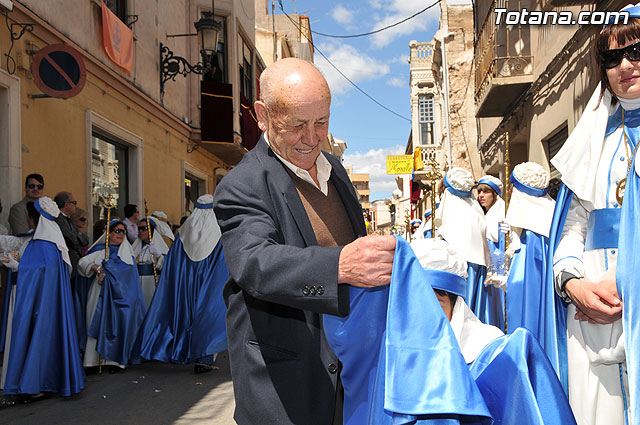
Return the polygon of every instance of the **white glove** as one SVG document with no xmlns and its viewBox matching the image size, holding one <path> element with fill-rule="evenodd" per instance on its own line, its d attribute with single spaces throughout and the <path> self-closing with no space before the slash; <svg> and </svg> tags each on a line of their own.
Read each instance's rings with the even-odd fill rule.
<svg viewBox="0 0 640 425">
<path fill-rule="evenodd" d="M 15 255 L 9 254 L 4 254 L 0 255 L 0 263 L 9 269 L 11 269 L 15 271 L 19 270 L 18 269 L 19 262 L 16 260 Z"/>
<path fill-rule="evenodd" d="M 155 257 L 153 258 L 158 258 L 161 254 L 155 245 L 150 245 L 149 250 L 149 252 Z"/>
<path fill-rule="evenodd" d="M 507 288 L 507 276 L 503 276 L 494 274 L 490 274 L 487 278 L 484 283 L 485 287 L 491 285 L 506 292 Z"/>
<path fill-rule="evenodd" d="M 505 221 L 500 221 L 499 224 L 499 232 L 506 235 L 507 233 L 508 235 L 511 231 L 511 226 Z"/>
</svg>

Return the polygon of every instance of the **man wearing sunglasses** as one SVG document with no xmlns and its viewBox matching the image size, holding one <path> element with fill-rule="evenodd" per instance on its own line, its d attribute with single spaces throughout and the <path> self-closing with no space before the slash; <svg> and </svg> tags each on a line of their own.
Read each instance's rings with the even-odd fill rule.
<svg viewBox="0 0 640 425">
<path fill-rule="evenodd" d="M 65 191 L 55 195 L 54 200 L 58 206 L 60 213 L 55 221 L 59 226 L 69 251 L 69 255 L 72 267 L 71 274 L 71 286 L 75 286 L 76 271 L 79 259 L 82 255 L 82 247 L 89 244 L 89 240 L 87 235 L 79 230 L 72 217 L 76 213 L 77 207 L 77 202 L 73 194 Z"/>
<path fill-rule="evenodd" d="M 20 235 L 26 233 L 30 230 L 26 205 L 29 202 L 35 202 L 43 195 L 44 183 L 44 179 L 42 175 L 33 173 L 27 176 L 25 180 L 25 190 L 26 194 L 23 199 L 11 207 L 9 217 L 9 222 L 11 229 L 12 235 Z"/>
</svg>

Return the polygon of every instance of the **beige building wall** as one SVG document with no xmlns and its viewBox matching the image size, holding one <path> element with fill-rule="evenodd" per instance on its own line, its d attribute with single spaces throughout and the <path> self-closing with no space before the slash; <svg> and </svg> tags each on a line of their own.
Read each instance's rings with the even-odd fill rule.
<svg viewBox="0 0 640 425">
<path fill-rule="evenodd" d="M 478 118 L 478 147 L 484 172 L 500 176 L 505 181 L 505 140 L 508 132 L 509 142 L 510 170 L 519 163 L 532 160 L 550 170 L 550 151 L 549 140 L 554 140 L 552 151 L 560 146 L 566 134 L 570 133 L 577 123 L 599 79 L 593 58 L 592 45 L 594 35 L 600 30 L 600 26 L 565 26 L 548 24 L 527 27 L 530 49 L 533 60 L 529 78 L 531 82 L 514 103 L 501 105 L 503 113 L 498 116 Z M 531 10 L 542 10 L 543 3 L 547 4 L 545 10 L 570 11 L 576 16 L 581 11 L 595 10 L 595 4 L 591 1 L 581 6 L 553 7 L 553 1 L 542 2 L 530 0 Z M 503 84 L 508 87 L 511 78 L 517 83 L 517 77 L 506 77 Z M 606 6 L 607 10 L 618 10 L 618 6 Z M 479 101 L 477 111 L 483 105 Z"/>
<path fill-rule="evenodd" d="M 288 16 L 276 13 L 275 18 L 271 12 L 269 0 L 255 0 L 255 32 L 256 46 L 267 66 L 274 62 L 274 24 L 276 33 L 275 40 L 275 60 L 290 57 L 296 57 L 313 63 L 314 59 L 313 40 L 310 25 L 309 17 L 305 15 L 292 14 Z"/>
<path fill-rule="evenodd" d="M 353 167 L 349 166 L 345 166 L 348 175 L 359 197 L 359 201 L 364 212 L 367 213 L 370 209 L 371 206 L 369 198 L 370 194 L 369 181 L 370 183 L 370 174 L 366 173 L 353 173 Z"/>
<path fill-rule="evenodd" d="M 197 37 L 166 37 L 171 34 L 196 33 L 192 23 L 199 19 L 200 12 L 211 7 L 211 2 L 204 0 L 161 2 L 142 0 L 128 2 L 128 14 L 139 16 L 134 25 L 134 65 L 131 73 L 120 68 L 107 57 L 102 46 L 102 29 L 100 1 L 56 0 L 49 1 L 25 0 L 14 4 L 13 11 L 8 14 L 9 23 L 34 23 L 34 29 L 15 42 L 11 53 L 17 64 L 14 74 L 3 59 L 0 70 L 0 99 L 7 104 L 0 108 L 0 177 L 3 183 L 0 192 L 4 209 L 0 220 L 5 226 L 9 207 L 24 196 L 23 179 L 29 173 L 38 172 L 45 176 L 45 195 L 53 197 L 59 190 L 73 191 L 79 205 L 91 213 L 92 181 L 92 133 L 100 130 L 128 150 L 128 201 L 138 205 L 142 214 L 145 198 L 151 211 L 164 210 L 172 223 L 178 223 L 184 212 L 184 174 L 189 174 L 200 180 L 200 193 L 214 193 L 217 177 L 233 166 L 199 144 L 200 75 L 192 74 L 167 82 L 164 103 L 160 100 L 160 43 L 166 44 L 176 55 L 185 57 L 190 63 L 199 62 Z M 30 70 L 34 52 L 53 43 L 64 43 L 76 49 L 83 58 L 87 71 L 86 85 L 79 94 L 69 99 L 32 98 L 42 93 L 35 85 Z M 243 36 L 253 50 L 255 72 L 259 57 L 254 48 L 253 2 L 246 0 L 225 1 L 217 0 L 216 15 L 226 18 L 227 67 L 228 81 L 233 84 L 236 137 L 240 137 L 239 110 L 238 39 Z M 8 52 L 11 44 L 8 29 L 0 29 L 0 52 Z"/>
<path fill-rule="evenodd" d="M 447 57 L 449 92 L 449 119 L 451 132 L 452 162 L 452 167 L 460 167 L 470 170 L 477 181 L 483 175 L 476 143 L 477 137 L 477 128 L 475 120 L 475 111 L 474 94 L 472 88 L 472 80 L 474 72 L 473 49 L 474 44 L 473 31 L 473 10 L 471 5 L 447 5 L 444 1 L 442 4 L 441 29 L 446 19 L 446 27 L 450 36 L 445 39 L 445 49 Z"/>
</svg>

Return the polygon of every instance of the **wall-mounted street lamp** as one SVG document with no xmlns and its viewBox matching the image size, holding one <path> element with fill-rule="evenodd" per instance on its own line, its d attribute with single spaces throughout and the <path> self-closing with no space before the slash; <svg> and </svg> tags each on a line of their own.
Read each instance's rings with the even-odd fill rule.
<svg viewBox="0 0 640 425">
<path fill-rule="evenodd" d="M 185 77 L 190 73 L 194 73 L 202 75 L 210 72 L 213 66 L 214 55 L 217 53 L 218 41 L 218 36 L 222 29 L 222 24 L 214 20 L 214 12 L 204 11 L 202 15 L 201 19 L 194 23 L 196 30 L 196 34 L 181 34 L 167 35 L 167 37 L 197 36 L 202 62 L 192 65 L 183 57 L 177 56 L 165 45 L 161 43 L 160 48 L 161 65 L 160 68 L 160 94 L 162 99 L 165 91 L 165 83 L 169 80 L 175 81 L 175 77 L 180 74 Z"/>
</svg>

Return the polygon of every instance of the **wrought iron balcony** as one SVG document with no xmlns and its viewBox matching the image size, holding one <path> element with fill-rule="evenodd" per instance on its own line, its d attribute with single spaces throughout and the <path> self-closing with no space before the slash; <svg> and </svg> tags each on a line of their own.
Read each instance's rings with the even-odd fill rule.
<svg viewBox="0 0 640 425">
<path fill-rule="evenodd" d="M 503 116 L 508 109 L 529 86 L 533 81 L 533 70 L 534 58 L 531 53 L 531 42 L 530 27 L 526 25 L 508 25 L 504 22 L 496 23 L 496 8 L 502 8 L 512 11 L 518 11 L 525 7 L 531 9 L 530 0 L 493 0 L 489 6 L 483 20 L 477 21 L 483 23 L 477 35 L 474 50 L 476 61 L 475 88 L 475 94 L 477 106 L 476 117 L 490 117 Z"/>
</svg>

